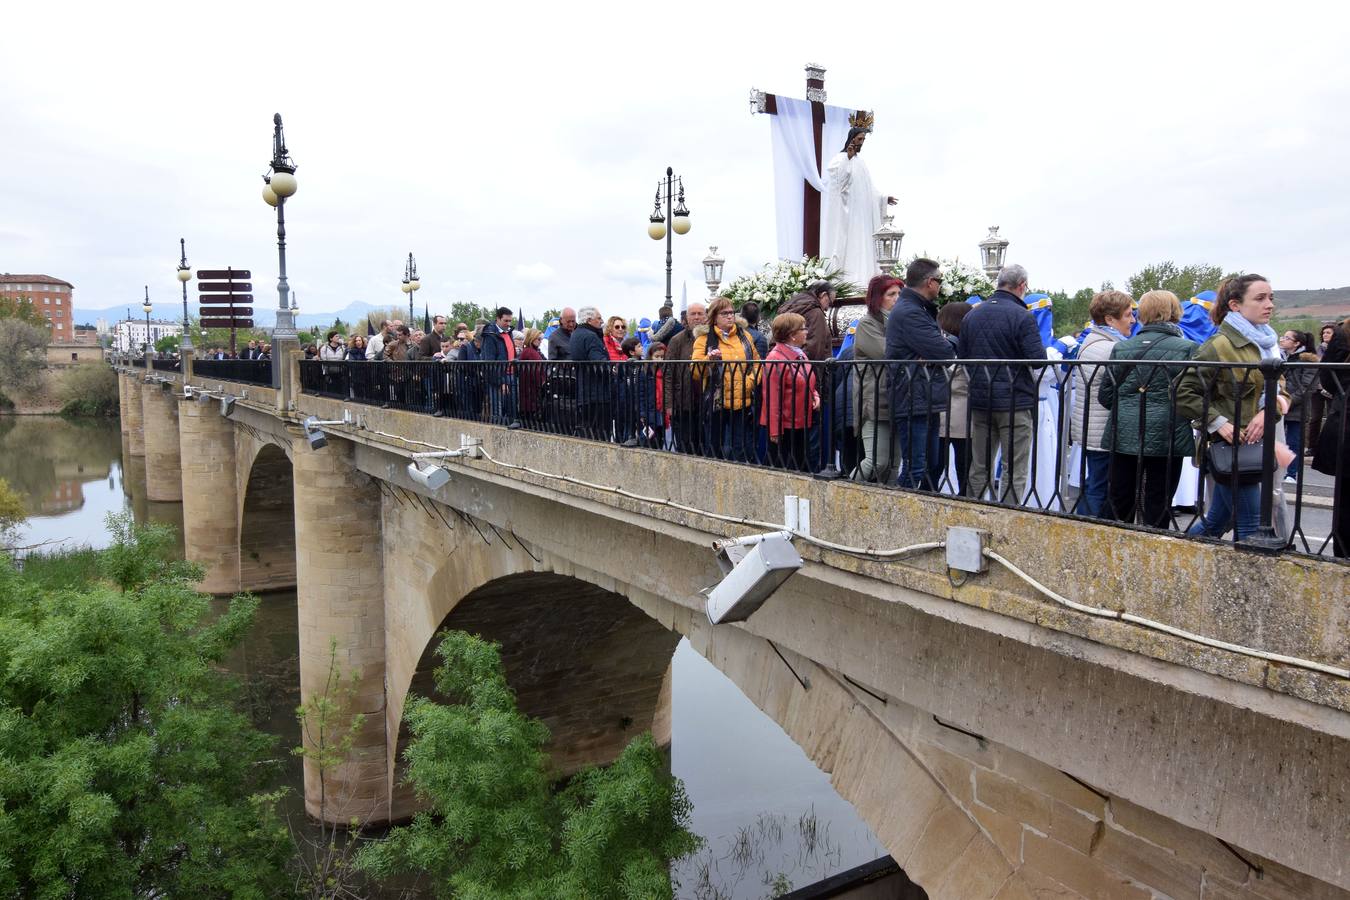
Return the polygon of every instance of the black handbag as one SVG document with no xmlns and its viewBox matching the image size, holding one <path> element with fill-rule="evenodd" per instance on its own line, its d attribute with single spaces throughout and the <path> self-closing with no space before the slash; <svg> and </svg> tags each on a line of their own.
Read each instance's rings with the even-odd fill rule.
<svg viewBox="0 0 1350 900">
<path fill-rule="evenodd" d="M 1207 467 L 1211 476 L 1220 483 L 1231 483 L 1235 473 L 1239 484 L 1254 484 L 1260 482 L 1263 474 L 1263 457 L 1264 451 L 1262 443 L 1244 443 L 1235 446 L 1222 440 L 1209 442 L 1206 453 Z"/>
</svg>

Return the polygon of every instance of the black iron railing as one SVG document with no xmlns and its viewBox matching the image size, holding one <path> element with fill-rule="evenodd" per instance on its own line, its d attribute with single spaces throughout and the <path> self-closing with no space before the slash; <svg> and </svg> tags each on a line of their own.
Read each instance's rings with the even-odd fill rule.
<svg viewBox="0 0 1350 900">
<path fill-rule="evenodd" d="M 181 360 L 177 359 L 152 359 L 152 369 L 159 371 L 167 371 L 176 372 L 181 371 Z"/>
<path fill-rule="evenodd" d="M 342 400 L 799 472 L 861 481 L 1213 538 L 1228 534 L 1244 546 L 1350 556 L 1350 535 L 1343 510 L 1350 490 L 1350 461 L 1342 450 L 1324 473 L 1311 473 L 1300 435 L 1316 409 L 1322 440 L 1350 448 L 1346 412 L 1350 364 L 1271 363 L 1243 365 L 1171 360 L 898 362 L 877 360 L 815 362 L 771 357 L 766 361 L 492 362 L 300 362 L 302 392 Z M 1257 457 L 1251 467 L 1216 478 L 1207 448 L 1231 433 Z M 1291 404 L 1290 415 L 1266 417 L 1263 411 Z M 1290 443 L 1297 445 L 1292 461 L 1282 455 Z"/>
<path fill-rule="evenodd" d="M 200 359 L 193 362 L 193 376 L 267 386 L 272 386 L 272 361 L 267 359 L 257 360 L 227 359 L 222 360 Z"/>
</svg>

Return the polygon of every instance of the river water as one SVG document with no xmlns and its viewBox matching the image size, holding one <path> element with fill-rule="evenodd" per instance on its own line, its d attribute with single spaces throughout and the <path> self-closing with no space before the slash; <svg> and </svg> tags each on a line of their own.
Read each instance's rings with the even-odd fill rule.
<svg viewBox="0 0 1350 900">
<path fill-rule="evenodd" d="M 672 772 L 683 780 L 693 805 L 692 829 L 707 840 L 704 851 L 675 865 L 680 897 L 701 900 L 744 900 L 772 896 L 788 885 L 800 887 L 886 854 L 872 833 L 797 746 L 714 667 L 682 640 L 673 658 Z M 103 546 L 107 541 L 105 514 L 131 508 L 137 520 L 171 523 L 181 534 L 182 505 L 147 501 L 143 457 L 125 458 L 117 422 L 74 423 L 52 417 L 0 418 L 0 473 L 22 496 L 30 517 L 18 545 L 52 541 L 48 546 Z M 280 737 L 283 747 L 300 742 L 294 710 L 299 701 L 296 597 L 293 591 L 265 595 L 252 633 L 230 662 L 242 679 L 255 723 Z M 300 762 L 291 757 L 287 777 L 292 790 L 291 817 L 302 817 Z"/>
</svg>

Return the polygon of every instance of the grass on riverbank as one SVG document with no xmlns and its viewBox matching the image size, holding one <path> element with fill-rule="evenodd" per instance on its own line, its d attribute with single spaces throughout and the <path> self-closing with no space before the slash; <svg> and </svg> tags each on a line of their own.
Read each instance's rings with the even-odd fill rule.
<svg viewBox="0 0 1350 900">
<path fill-rule="evenodd" d="M 23 562 L 23 575 L 44 590 L 49 591 L 78 588 L 99 580 L 101 576 L 98 550 L 85 547 L 30 554 Z"/>
</svg>

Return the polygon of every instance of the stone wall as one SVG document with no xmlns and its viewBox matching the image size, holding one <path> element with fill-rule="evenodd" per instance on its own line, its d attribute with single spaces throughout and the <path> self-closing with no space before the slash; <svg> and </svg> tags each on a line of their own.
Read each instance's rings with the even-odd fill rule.
<svg viewBox="0 0 1350 900">
<path fill-rule="evenodd" d="M 239 553 L 240 589 L 251 591 L 279 590 L 296 586 L 296 550 L 294 497 L 291 461 L 279 447 L 269 444 L 258 446 L 255 441 L 248 441 L 247 452 L 258 450 L 247 475 L 240 516 Z"/>
</svg>

